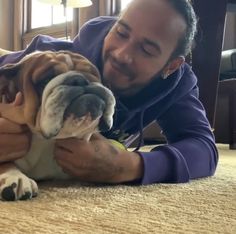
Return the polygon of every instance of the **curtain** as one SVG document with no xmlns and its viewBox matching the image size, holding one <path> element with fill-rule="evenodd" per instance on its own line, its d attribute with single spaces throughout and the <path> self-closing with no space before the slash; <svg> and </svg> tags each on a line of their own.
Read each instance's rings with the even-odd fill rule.
<svg viewBox="0 0 236 234">
<path fill-rule="evenodd" d="M 92 6 L 79 9 L 79 11 L 75 12 L 74 11 L 75 19 L 72 28 L 73 38 L 78 32 L 80 27 L 87 21 L 98 16 L 103 16 L 116 15 L 119 13 L 120 9 L 120 0 L 92 0 L 93 4 Z"/>
<path fill-rule="evenodd" d="M 0 34 L 1 35 L 0 40 L 0 47 L 5 49 L 12 50 L 18 50 L 22 49 L 22 38 L 21 40 L 23 33 L 23 14 L 24 0 L 0 0 L 0 22 L 5 22 L 3 23 L 5 24 L 1 23 Z"/>
</svg>

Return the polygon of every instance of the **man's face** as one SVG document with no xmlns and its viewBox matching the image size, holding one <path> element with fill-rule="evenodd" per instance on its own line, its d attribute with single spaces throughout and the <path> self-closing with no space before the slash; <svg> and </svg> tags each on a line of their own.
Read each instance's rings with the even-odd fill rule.
<svg viewBox="0 0 236 234">
<path fill-rule="evenodd" d="M 103 81 L 116 95 L 123 96 L 130 96 L 135 94 L 151 82 L 154 76 L 162 71 L 176 47 L 179 39 L 183 33 L 186 27 L 186 25 L 182 17 L 170 6 L 166 0 L 135 0 L 119 19 L 118 21 L 109 32 L 104 41 L 103 52 Z"/>
</svg>

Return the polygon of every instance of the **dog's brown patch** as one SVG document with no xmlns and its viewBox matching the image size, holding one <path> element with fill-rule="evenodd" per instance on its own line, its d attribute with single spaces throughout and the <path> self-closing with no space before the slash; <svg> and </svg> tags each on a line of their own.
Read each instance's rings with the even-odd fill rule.
<svg viewBox="0 0 236 234">
<path fill-rule="evenodd" d="M 6 183 L 6 178 L 2 178 L 0 181 L 0 187 Z"/>
<path fill-rule="evenodd" d="M 8 102 L 12 101 L 18 91 L 22 91 L 24 98 L 24 103 L 20 106 L 16 106 L 9 104 L 4 104 L 0 103 L 0 116 L 20 124 L 26 124 L 31 128 L 35 128 L 36 118 L 41 102 L 41 97 L 39 97 L 35 88 L 38 82 L 52 78 L 60 74 L 73 70 L 81 73 L 90 81 L 100 82 L 100 74 L 96 67 L 87 59 L 79 54 L 66 51 L 60 51 L 56 52 L 48 51 L 40 51 L 26 56 L 19 62 L 15 64 L 8 64 L 0 68 L 0 99 L 3 95 Z"/>
</svg>

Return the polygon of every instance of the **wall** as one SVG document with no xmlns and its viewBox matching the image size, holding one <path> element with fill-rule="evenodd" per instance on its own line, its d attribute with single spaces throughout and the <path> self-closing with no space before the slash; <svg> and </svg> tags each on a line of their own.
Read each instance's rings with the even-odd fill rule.
<svg viewBox="0 0 236 234">
<path fill-rule="evenodd" d="M 11 49 L 12 47 L 14 38 L 13 37 L 13 30 L 10 30 L 14 27 L 13 22 L 14 16 L 13 18 L 13 13 L 12 2 L 15 0 L 0 0 L 0 36 L 0 48 L 7 49 Z"/>
</svg>

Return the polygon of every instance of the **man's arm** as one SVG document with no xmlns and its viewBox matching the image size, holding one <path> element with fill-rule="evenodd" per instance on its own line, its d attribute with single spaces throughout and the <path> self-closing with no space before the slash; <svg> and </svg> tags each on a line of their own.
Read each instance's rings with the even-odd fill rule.
<svg viewBox="0 0 236 234">
<path fill-rule="evenodd" d="M 143 165 L 142 158 L 136 153 L 121 149 L 105 138 L 99 134 L 95 134 L 89 142 L 73 138 L 61 140 L 57 140 L 55 147 L 55 158 L 57 162 L 62 168 L 64 172 L 73 176 L 77 177 L 81 181 L 105 183 L 119 183 L 132 181 L 137 180 L 142 178 L 143 174 Z"/>
<path fill-rule="evenodd" d="M 5 162 L 13 161 L 18 159 L 24 156 L 28 151 L 30 146 L 31 136 L 29 129 L 25 126 L 21 125 L 19 125 L 6 119 L 0 117 L 0 163 Z M 13 103 L 9 104 L 10 105 L 15 105 L 13 106 L 21 105 L 22 101 L 22 96 L 19 92 L 16 96 L 16 98 Z M 0 114 L 1 112 L 1 105 L 5 105 L 1 103 L 0 104 Z"/>
<path fill-rule="evenodd" d="M 155 147 L 151 152 L 132 152 L 116 149 L 112 146 L 107 139 L 103 138 L 94 141 L 86 142 L 74 139 L 70 139 L 57 141 L 55 152 L 55 158 L 60 166 L 63 168 L 66 173 L 74 175 L 80 179 L 86 181 L 109 183 L 133 182 L 142 184 L 163 183 L 180 183 L 187 182 L 192 179 L 210 176 L 214 174 L 217 164 L 218 158 L 218 154 L 210 127 L 205 115 L 205 112 L 200 102 L 195 96 L 190 93 L 177 102 L 164 113 L 158 120 L 161 127 L 168 140 L 168 144 Z"/>
<path fill-rule="evenodd" d="M 38 50 L 40 51 L 44 51 L 48 50 L 52 51 L 65 50 L 71 50 L 73 45 L 72 42 L 60 40 L 49 36 L 43 35 L 39 35 L 35 37 L 26 49 L 21 51 L 13 52 L 9 54 L 4 55 L 0 57 L 0 67 L 6 64 L 11 63 L 15 63 L 19 61 L 28 54 L 29 54 Z"/>
<path fill-rule="evenodd" d="M 171 182 L 176 183 L 183 182 L 187 182 L 192 179 L 210 176 L 214 174 L 218 160 L 218 154 L 213 133 L 212 132 L 206 117 L 204 108 L 200 102 L 192 92 L 183 97 L 171 107 L 158 119 L 158 123 L 167 139 L 167 145 L 156 146 L 151 153 L 140 152 L 144 163 L 144 176 L 141 183 L 144 184 L 148 184 L 158 182 Z"/>
</svg>

